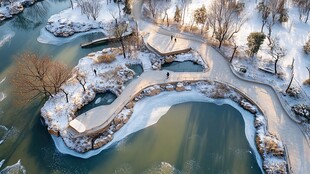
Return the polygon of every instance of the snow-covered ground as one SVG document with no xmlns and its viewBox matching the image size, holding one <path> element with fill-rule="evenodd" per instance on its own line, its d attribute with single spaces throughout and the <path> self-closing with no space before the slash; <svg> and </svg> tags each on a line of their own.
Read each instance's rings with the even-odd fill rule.
<svg viewBox="0 0 310 174">
<path fill-rule="evenodd" d="M 6 19 L 12 18 L 14 14 L 15 15 L 16 15 L 22 12 L 26 6 L 28 6 L 33 4 L 38 0 L 15 0 L 11 2 L 13 3 L 8 2 L 10 1 L 4 2 L 0 2 L 1 5 L 0 10 L 0 22 L 4 21 Z"/>
<path fill-rule="evenodd" d="M 107 4 L 105 0 L 100 0 L 101 7 L 98 16 L 95 21 L 92 17 L 88 18 L 86 15 L 81 13 L 81 6 L 80 8 L 76 2 L 73 9 L 69 8 L 61 12 L 50 17 L 46 26 L 45 25 L 45 29 L 51 33 L 56 36 L 67 37 L 77 33 L 85 32 L 96 29 L 103 29 L 102 32 L 106 34 L 108 33 L 107 31 L 109 28 L 109 24 L 114 21 L 114 17 L 119 18 L 123 16 L 122 8 L 124 7 L 122 3 L 120 5 L 120 13 L 117 3 L 112 2 Z M 41 36 L 38 38 L 43 38 L 47 37 L 46 34 L 41 32 Z"/>
<path fill-rule="evenodd" d="M 105 50 L 90 54 L 86 57 L 80 59 L 79 63 L 72 71 L 74 75 L 63 87 L 65 91 L 69 93 L 69 103 L 66 102 L 65 94 L 61 92 L 55 95 L 55 97 L 49 99 L 45 104 L 41 110 L 42 114 L 49 126 L 49 129 L 57 130 L 58 131 L 67 128 L 69 122 L 75 117 L 74 115 L 75 111 L 90 102 L 95 96 L 96 92 L 104 92 L 109 90 L 117 95 L 121 93 L 124 87 L 124 82 L 132 78 L 133 78 L 134 72 L 127 67 L 126 64 L 138 64 L 141 62 L 139 60 L 129 59 L 124 59 L 121 55 L 117 54 L 116 60 L 109 64 L 97 62 L 97 57 L 103 54 L 107 54 L 113 52 L 120 51 L 117 49 L 105 49 Z M 85 85 L 86 90 L 87 91 L 83 92 L 83 87 L 79 83 L 75 77 L 78 73 L 85 77 L 86 84 Z"/>
<path fill-rule="evenodd" d="M 301 85 L 303 91 L 309 98 L 310 94 L 310 87 L 301 84 L 309 77 L 306 67 L 310 65 L 310 56 L 304 53 L 303 46 L 308 39 L 310 29 L 310 25 L 299 20 L 299 15 L 298 8 L 290 0 L 285 4 L 288 10 L 289 20 L 283 24 L 277 23 L 273 26 L 272 33 L 272 37 L 279 37 L 279 44 L 287 49 L 287 55 L 278 62 L 278 67 L 283 74 L 284 81 L 278 80 L 275 76 L 269 75 L 258 70 L 258 67 L 266 68 L 267 67 L 273 69 L 273 60 L 269 53 L 268 40 L 267 38 L 255 58 L 245 58 L 245 51 L 247 48 L 247 37 L 252 32 L 259 32 L 261 28 L 262 24 L 261 16 L 256 8 L 258 1 L 256 0 L 241 0 L 245 3 L 244 16 L 247 20 L 239 32 L 235 35 L 235 39 L 242 58 L 233 60 L 235 61 L 233 63 L 237 70 L 241 66 L 248 68 L 247 74 L 252 79 L 257 79 L 262 80 L 266 83 L 270 84 L 279 89 L 285 90 L 285 85 L 287 85 L 290 78 L 292 61 L 295 59 L 294 68 L 295 79 L 293 85 L 300 87 Z M 205 1 L 193 0 L 187 5 L 185 19 L 185 25 L 191 25 L 193 22 L 193 15 L 195 10 L 203 5 L 206 5 L 207 12 L 210 5 L 214 0 Z M 165 16 L 164 9 L 168 8 L 167 12 L 172 22 L 176 9 L 176 5 L 183 8 L 182 1 L 178 0 L 172 0 L 166 4 L 168 5 L 159 5 L 159 18 L 161 19 Z M 266 35 L 268 31 L 265 26 L 264 31 Z M 230 56 L 231 51 L 227 54 Z"/>
<path fill-rule="evenodd" d="M 40 35 L 38 36 L 37 41 L 44 44 L 48 44 L 60 46 L 61 45 L 70 42 L 75 39 L 81 36 L 86 35 L 92 33 L 100 33 L 98 32 L 104 33 L 104 30 L 100 29 L 94 29 L 86 32 L 74 34 L 73 36 L 67 37 L 55 37 L 52 33 L 48 32 L 45 28 L 42 28 L 40 31 Z"/>
<path fill-rule="evenodd" d="M 291 67 L 293 59 L 295 59 L 294 67 L 295 79 L 297 80 L 298 84 L 302 86 L 309 97 L 310 95 L 310 88 L 301 85 L 308 77 L 308 72 L 305 66 L 310 66 L 310 56 L 305 54 L 303 50 L 303 46 L 308 38 L 310 29 L 310 25 L 299 20 L 299 13 L 297 8 L 293 5 L 292 1 L 288 1 L 287 5 L 288 9 L 289 18 L 288 22 L 283 23 L 282 25 L 278 23 L 275 24 L 272 30 L 272 37 L 279 37 L 279 44 L 287 49 L 287 55 L 283 59 L 279 61 L 278 66 L 282 67 L 282 71 L 289 77 L 291 73 Z M 248 16 L 248 19 L 241 29 L 239 33 L 237 33 L 236 38 L 237 45 L 241 46 L 241 51 L 247 49 L 246 42 L 247 44 L 247 36 L 252 32 L 256 32 L 260 31 L 262 24 L 260 15 L 256 9 L 256 1 L 252 0 L 250 1 L 245 1 L 245 12 Z M 258 66 L 264 67 L 264 64 L 273 64 L 273 60 L 268 52 L 269 52 L 268 43 L 268 39 L 265 39 L 265 41 L 257 55 L 257 62 Z M 246 66 L 251 66 L 251 64 L 245 63 Z M 265 27 L 264 32 L 266 33 L 268 32 Z M 267 76 L 265 80 L 269 80 Z M 258 71 L 257 68 L 256 66 L 256 71 Z"/>
</svg>

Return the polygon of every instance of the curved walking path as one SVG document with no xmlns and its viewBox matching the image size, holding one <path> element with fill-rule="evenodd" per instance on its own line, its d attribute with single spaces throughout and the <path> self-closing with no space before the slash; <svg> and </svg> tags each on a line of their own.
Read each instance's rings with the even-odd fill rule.
<svg viewBox="0 0 310 174">
<path fill-rule="evenodd" d="M 290 158 L 291 166 L 294 173 L 302 174 L 310 172 L 310 149 L 306 139 L 296 123 L 291 120 L 282 106 L 275 92 L 270 86 L 246 81 L 239 78 L 233 74 L 227 61 L 216 51 L 211 47 L 207 46 L 206 42 L 201 38 L 189 34 L 177 33 L 178 42 L 187 44 L 193 49 L 198 51 L 210 68 L 210 71 L 201 73 L 179 73 L 173 72 L 168 80 L 166 77 L 166 71 L 149 71 L 145 72 L 137 79 L 130 83 L 123 92 L 111 105 L 99 107 L 92 110 L 94 116 L 78 117 L 69 124 L 73 123 L 76 129 L 82 134 L 89 133 L 100 130 L 111 121 L 114 117 L 134 96 L 138 92 L 144 88 L 151 85 L 163 83 L 168 83 L 186 80 L 206 80 L 204 79 L 217 80 L 235 86 L 242 92 L 258 103 L 268 120 L 268 128 L 271 133 L 274 133 L 280 137 L 282 141 L 286 144 Z M 138 21 L 139 29 L 145 33 L 149 33 L 151 36 L 159 33 L 168 37 L 177 34 L 175 33 L 161 28 L 155 25 L 142 20 L 140 11 L 141 13 L 142 0 L 135 0 L 132 11 L 134 18 Z M 95 112 L 100 114 L 105 113 L 105 117 L 100 117 L 96 116 Z M 148 43 L 157 38 L 155 37 L 149 37 Z"/>
</svg>

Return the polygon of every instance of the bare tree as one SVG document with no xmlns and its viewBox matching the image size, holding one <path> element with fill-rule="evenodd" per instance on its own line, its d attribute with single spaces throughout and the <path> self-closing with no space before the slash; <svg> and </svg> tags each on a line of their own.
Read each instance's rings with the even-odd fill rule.
<svg viewBox="0 0 310 174">
<path fill-rule="evenodd" d="M 140 49 L 142 45 L 143 44 L 142 39 L 139 34 L 138 31 L 138 26 L 137 26 L 131 30 L 133 30 L 133 31 L 131 35 L 126 37 L 124 40 L 125 49 L 128 54 L 129 57 L 136 57 L 134 56 L 133 56 Z"/>
<path fill-rule="evenodd" d="M 70 0 L 70 2 L 72 10 L 73 10 L 73 0 Z"/>
<path fill-rule="evenodd" d="M 164 21 L 166 17 L 167 26 L 169 26 L 169 19 L 168 12 L 167 12 L 169 8 L 170 7 L 165 7 L 164 10 L 164 16 L 162 20 L 164 23 Z"/>
<path fill-rule="evenodd" d="M 258 11 L 261 13 L 262 23 L 261 32 L 263 32 L 263 29 L 267 22 L 268 16 L 270 15 L 270 11 L 269 7 L 265 4 L 265 1 L 262 1 L 261 3 L 260 1 L 257 7 Z"/>
<path fill-rule="evenodd" d="M 100 1 L 96 0 L 76 0 L 76 1 L 81 8 L 81 13 L 86 15 L 88 19 L 89 18 L 91 17 L 95 20 L 96 20 L 101 10 L 102 5 L 101 5 Z"/>
<path fill-rule="evenodd" d="M 285 92 L 288 93 L 288 92 L 291 87 L 294 77 L 294 65 L 295 59 L 293 59 L 292 65 L 291 78 L 287 88 L 286 88 Z"/>
<path fill-rule="evenodd" d="M 231 3 L 235 3 L 235 1 L 219 0 L 217 1 L 213 1 L 208 12 L 208 17 L 207 17 L 209 25 L 213 30 L 213 32 L 212 36 L 215 36 L 215 39 L 219 42 L 219 46 L 217 47 L 221 48 L 223 42 L 232 38 L 234 34 L 238 33 L 240 30 L 245 21 L 245 18 L 241 18 L 238 13 L 237 11 Z"/>
<path fill-rule="evenodd" d="M 124 21 L 125 22 L 119 22 L 117 18 L 112 14 L 111 14 L 112 16 L 115 20 L 115 24 L 110 25 L 109 31 L 111 36 L 116 38 L 121 44 L 123 55 L 125 59 L 126 57 L 125 45 L 124 40 L 124 35 L 128 28 L 128 24 Z"/>
<path fill-rule="evenodd" d="M 146 3 L 147 6 L 150 11 L 151 14 L 153 19 L 156 20 L 156 18 L 158 10 L 159 1 L 157 0 L 148 0 Z"/>
<path fill-rule="evenodd" d="M 267 20 L 267 22 L 266 26 L 268 30 L 267 36 L 268 42 L 269 40 L 269 45 L 273 44 L 272 43 L 271 33 L 272 35 L 272 29 L 275 23 L 274 24 L 273 20 L 269 20 L 271 19 Z"/>
<path fill-rule="evenodd" d="M 79 83 L 82 87 L 84 92 L 86 92 L 86 75 L 79 72 L 77 72 L 75 78 Z"/>
<path fill-rule="evenodd" d="M 270 53 L 274 60 L 275 60 L 274 67 L 274 71 L 276 75 L 277 73 L 277 64 L 279 60 L 286 56 L 286 52 L 287 52 L 285 48 L 281 47 L 279 44 L 279 39 L 277 38 L 272 38 L 271 40 L 270 49 Z"/>
<path fill-rule="evenodd" d="M 177 6 L 179 5 L 176 5 L 176 9 L 174 17 L 174 21 L 178 23 L 181 21 L 182 17 L 181 13 L 181 9 Z"/>
<path fill-rule="evenodd" d="M 238 48 L 238 46 L 235 39 L 232 39 L 233 47 L 233 51 L 232 55 L 230 59 L 230 63 L 232 63 L 232 61 Z"/>
<path fill-rule="evenodd" d="M 41 57 L 33 53 L 24 53 L 17 57 L 15 67 L 13 70 L 13 75 L 12 80 L 16 93 L 19 97 L 21 99 L 21 103 L 27 102 L 31 102 L 39 98 L 46 97 L 53 97 L 54 94 L 60 91 L 60 88 L 70 76 L 69 70 L 63 65 L 57 62 L 52 61 L 49 57 L 45 56 Z"/>
<path fill-rule="evenodd" d="M 186 11 L 188 7 L 188 4 L 192 1 L 190 0 L 180 0 L 181 2 L 182 12 L 182 16 L 181 14 L 182 18 L 182 25 L 184 25 L 185 19 Z"/>
<path fill-rule="evenodd" d="M 56 62 L 52 62 L 50 67 L 49 68 L 48 74 L 46 74 L 47 81 L 50 86 L 53 87 L 54 91 L 54 93 L 56 93 L 60 92 L 61 87 L 67 80 L 71 75 L 71 70 L 64 65 L 64 64 L 54 61 Z"/>
</svg>

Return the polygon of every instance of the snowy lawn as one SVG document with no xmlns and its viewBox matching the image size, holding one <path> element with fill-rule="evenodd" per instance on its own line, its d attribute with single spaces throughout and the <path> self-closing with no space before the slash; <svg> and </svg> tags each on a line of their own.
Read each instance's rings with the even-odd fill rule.
<svg viewBox="0 0 310 174">
<path fill-rule="evenodd" d="M 108 25 L 115 20 L 113 17 L 118 18 L 124 15 L 122 11 L 123 5 L 121 2 L 120 7 L 121 12 L 119 17 L 119 9 L 117 3 L 112 2 L 107 4 L 105 0 L 102 0 L 99 2 L 101 6 L 98 16 L 95 21 L 92 17 L 87 18 L 87 15 L 81 13 L 81 7 L 78 6 L 77 3 L 74 3 L 74 8 L 72 9 L 70 8 L 63 11 L 50 17 L 46 26 L 46 30 L 56 36 L 68 37 L 76 33 L 84 32 L 89 31 L 95 29 L 102 29 L 107 35 Z"/>
</svg>

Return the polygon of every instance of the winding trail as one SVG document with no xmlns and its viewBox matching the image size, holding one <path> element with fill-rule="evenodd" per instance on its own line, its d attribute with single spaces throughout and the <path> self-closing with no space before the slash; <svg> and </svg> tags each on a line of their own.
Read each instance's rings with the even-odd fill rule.
<svg viewBox="0 0 310 174">
<path fill-rule="evenodd" d="M 166 71 L 146 71 L 137 79 L 133 81 L 128 85 L 120 96 L 110 105 L 98 107 L 90 111 L 88 116 L 83 117 L 79 116 L 69 124 L 76 129 L 79 133 L 75 134 L 83 135 L 95 132 L 100 130 L 113 120 L 114 116 L 140 91 L 146 87 L 157 84 L 174 82 L 186 80 L 216 80 L 225 83 L 227 83 L 235 87 L 248 96 L 258 104 L 264 113 L 268 120 L 268 128 L 270 132 L 276 134 L 287 146 L 292 169 L 293 172 L 299 174 L 308 173 L 310 170 L 310 148 L 304 135 L 296 123 L 291 120 L 282 106 L 276 93 L 270 86 L 248 81 L 242 80 L 232 73 L 230 66 L 223 56 L 211 47 L 201 38 L 190 34 L 186 34 L 178 32 L 172 32 L 147 22 L 142 19 L 141 14 L 142 0 L 135 0 L 132 11 L 133 16 L 138 23 L 140 31 L 144 33 L 149 33 L 148 42 L 154 42 L 157 34 L 165 35 L 169 37 L 172 35 L 176 35 L 178 39 L 178 42 L 189 45 L 192 49 L 196 50 L 208 64 L 210 71 L 206 72 L 194 73 L 185 72 L 181 73 L 172 72 L 168 80 L 166 77 Z M 106 115 L 98 117 L 103 113 Z"/>
</svg>

